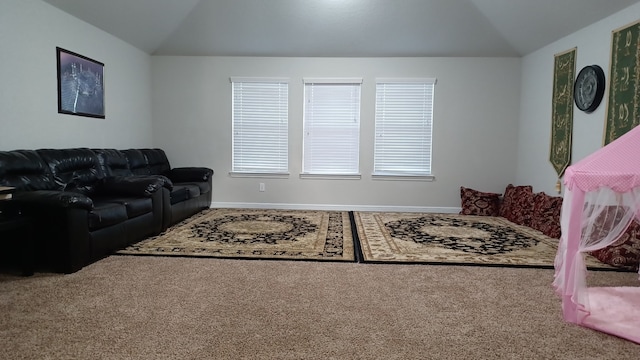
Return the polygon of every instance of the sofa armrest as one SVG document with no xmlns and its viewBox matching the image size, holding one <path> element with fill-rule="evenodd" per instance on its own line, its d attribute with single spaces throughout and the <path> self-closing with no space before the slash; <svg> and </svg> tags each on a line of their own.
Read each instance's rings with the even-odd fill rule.
<svg viewBox="0 0 640 360">
<path fill-rule="evenodd" d="M 19 191 L 13 194 L 12 201 L 17 205 L 38 206 L 40 205 L 67 208 L 77 208 L 87 210 L 93 210 L 93 201 L 88 197 L 80 193 L 60 191 L 46 190 L 36 190 L 34 191 Z"/>
<path fill-rule="evenodd" d="M 2 212 L 9 214 L 23 214 L 32 220 L 34 235 L 37 246 L 34 250 L 34 254 L 42 263 L 55 272 L 70 273 L 74 272 L 91 262 L 91 237 L 88 227 L 88 214 L 93 208 L 93 200 L 84 195 L 79 193 L 60 191 L 37 190 L 33 191 L 21 191 L 14 193 L 11 200 L 0 202 Z"/>
<path fill-rule="evenodd" d="M 202 167 L 181 167 L 171 169 L 166 175 L 172 181 L 176 183 L 187 182 L 201 182 L 209 180 L 213 174 L 213 170 L 208 168 Z"/>
<path fill-rule="evenodd" d="M 161 181 L 162 187 L 166 188 L 171 191 L 173 188 L 173 182 L 167 177 L 163 175 L 150 175 L 150 176 L 159 180 Z"/>
<path fill-rule="evenodd" d="M 158 177 L 146 176 L 113 176 L 104 179 L 100 186 L 100 194 L 109 194 L 131 196 L 140 196 L 149 197 L 162 188 L 164 181 Z"/>
</svg>

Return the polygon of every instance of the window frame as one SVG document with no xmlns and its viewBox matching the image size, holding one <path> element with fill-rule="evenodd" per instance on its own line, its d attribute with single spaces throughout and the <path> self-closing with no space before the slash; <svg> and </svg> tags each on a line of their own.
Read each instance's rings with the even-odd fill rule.
<svg viewBox="0 0 640 360">
<path fill-rule="evenodd" d="M 433 168 L 433 121 L 436 78 L 376 78 L 374 124 L 373 165 L 372 178 L 378 180 L 402 180 L 425 181 L 434 181 Z M 413 128 L 412 135 L 422 127 L 426 132 L 427 141 L 422 141 L 427 149 L 422 148 L 419 152 L 428 154 L 426 166 L 423 172 L 415 168 L 404 171 L 390 168 L 384 169 L 385 165 L 389 160 L 380 160 L 381 156 L 387 158 L 395 156 L 393 150 L 385 155 L 379 147 L 386 145 L 380 142 L 383 130 L 384 114 L 389 114 L 388 118 L 414 116 L 414 117 L 423 116 L 423 124 L 408 124 Z M 427 107 L 421 112 L 417 111 L 409 115 L 400 115 L 394 107 L 393 101 L 402 101 L 406 107 L 407 98 L 411 98 L 410 89 L 398 89 L 401 85 L 418 85 L 431 87 L 425 90 L 423 107 Z M 392 136 L 402 136 L 402 132 L 388 128 L 383 131 L 391 131 Z M 395 152 L 396 157 L 400 156 L 403 152 L 410 151 L 409 147 Z M 391 96 L 391 103 L 381 103 L 381 98 L 387 98 Z M 393 149 L 393 142 L 389 141 L 386 146 Z M 388 91 L 386 84 L 396 88 Z M 417 156 L 413 162 L 419 162 L 421 156 Z M 385 86 L 384 93 L 380 94 L 381 86 Z M 394 120 L 386 119 L 387 125 Z M 404 93 L 398 93 L 397 90 L 404 91 Z M 421 141 L 416 141 L 415 147 Z M 388 93 L 395 90 L 395 94 Z M 407 123 L 412 121 L 403 119 Z"/>
<path fill-rule="evenodd" d="M 281 77 L 230 77 L 232 102 L 231 113 L 232 141 L 231 156 L 231 171 L 228 173 L 233 177 L 288 177 L 290 165 L 289 154 L 289 78 Z M 238 137 L 237 127 L 240 125 L 236 118 L 238 116 L 236 104 L 238 94 L 236 94 L 236 84 L 264 84 L 272 86 L 275 85 L 274 92 L 285 92 L 285 94 L 279 94 L 272 99 L 278 101 L 277 110 L 273 109 L 264 117 L 246 121 L 249 126 L 251 121 L 262 120 L 272 117 L 268 120 L 279 121 L 279 125 L 272 124 L 271 126 L 277 128 L 277 132 L 271 132 L 277 137 L 277 141 L 282 141 L 285 143 L 272 147 L 273 151 L 274 164 L 274 169 L 246 166 L 245 167 L 239 166 L 237 156 L 243 156 L 236 152 Z M 261 133 L 265 133 L 267 125 L 265 125 Z M 246 111 L 252 111 L 249 106 Z M 264 152 L 264 147 L 260 151 Z M 284 161 L 285 166 L 281 166 Z M 284 105 L 281 103 L 284 99 Z M 244 134 L 250 138 L 250 135 Z M 250 151 L 249 147 L 246 151 Z M 260 161 L 256 161 L 255 165 Z M 263 101 L 259 99 L 256 101 Z"/>
<path fill-rule="evenodd" d="M 302 163 L 300 178 L 344 179 L 361 179 L 360 168 L 361 119 L 362 95 L 362 78 L 350 78 L 303 78 L 303 86 L 304 90 L 303 99 L 304 103 L 303 108 L 303 116 Z M 313 155 L 309 155 L 308 140 L 310 136 L 308 132 L 313 124 L 309 124 L 309 105 L 311 100 L 309 92 L 315 86 L 347 86 L 352 84 L 352 91 L 357 88 L 357 99 L 344 108 L 345 112 L 352 111 L 350 115 L 357 115 L 355 130 L 355 136 L 351 140 L 356 140 L 351 143 L 350 150 L 355 150 L 355 154 L 351 153 L 350 160 L 344 163 L 355 163 L 355 167 L 352 167 L 353 172 L 328 171 L 324 171 L 320 168 L 309 168 L 308 158 Z M 344 121 L 345 126 L 343 132 L 349 134 L 349 125 Z M 323 123 L 321 119 L 314 125 L 331 125 L 328 123 Z M 352 127 L 350 136 L 354 135 Z M 323 116 L 320 112 L 317 116 L 321 117 Z"/>
</svg>

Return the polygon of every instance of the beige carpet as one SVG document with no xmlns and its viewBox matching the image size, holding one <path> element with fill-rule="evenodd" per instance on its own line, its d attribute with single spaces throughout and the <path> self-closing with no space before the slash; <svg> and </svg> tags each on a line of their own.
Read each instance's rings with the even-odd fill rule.
<svg viewBox="0 0 640 360">
<path fill-rule="evenodd" d="M 640 345 L 588 329 L 565 323 L 561 318 L 560 301 L 550 288 L 554 271 L 547 269 L 500 268 L 496 267 L 363 264 L 340 262 L 254 261 L 208 258 L 111 256 L 70 275 L 42 274 L 27 278 L 0 274 L 0 346 L 3 359 L 126 359 L 145 360 L 182 359 L 546 359 L 638 359 Z M 599 271 L 591 273 L 589 279 L 594 285 L 638 286 L 637 274 Z"/>
<path fill-rule="evenodd" d="M 528 227 L 518 225 L 500 217 L 475 216 L 451 214 L 417 213 L 392 213 L 356 212 L 354 216 L 364 262 L 386 262 L 448 264 L 467 264 L 504 266 L 553 268 L 558 240 L 550 238 L 539 232 Z M 587 255 L 585 260 L 589 269 L 616 269 Z"/>
<path fill-rule="evenodd" d="M 254 209 L 209 209 L 170 228 L 164 233 L 132 245 L 116 253 L 128 255 L 151 255 L 246 258 L 313 260 L 354 261 L 353 236 L 348 212 L 315 211 L 262 210 Z"/>
</svg>

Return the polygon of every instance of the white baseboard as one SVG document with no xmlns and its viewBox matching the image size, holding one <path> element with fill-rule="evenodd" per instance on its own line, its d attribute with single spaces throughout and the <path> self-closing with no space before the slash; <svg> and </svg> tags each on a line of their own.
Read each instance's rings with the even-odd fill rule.
<svg viewBox="0 0 640 360">
<path fill-rule="evenodd" d="M 251 203 L 229 202 L 213 202 L 210 208 L 240 208 L 263 209 L 303 210 L 345 211 L 378 212 L 413 212 L 436 213 L 459 213 L 461 209 L 458 207 L 433 207 L 411 206 L 396 206 L 374 205 L 337 205 L 315 204 L 297 204 L 275 203 Z"/>
</svg>

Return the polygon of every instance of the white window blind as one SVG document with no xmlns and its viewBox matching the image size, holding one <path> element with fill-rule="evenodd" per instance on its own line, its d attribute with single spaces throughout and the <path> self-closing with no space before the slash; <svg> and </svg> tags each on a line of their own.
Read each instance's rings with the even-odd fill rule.
<svg viewBox="0 0 640 360">
<path fill-rule="evenodd" d="M 362 79 L 305 79 L 304 135 L 303 142 L 303 174 L 336 175 L 359 175 L 359 144 L 360 122 L 360 90 Z"/>
<path fill-rule="evenodd" d="M 288 79 L 280 79 L 231 78 L 232 86 L 232 131 L 233 135 L 232 172 L 245 173 L 288 173 Z"/>
<path fill-rule="evenodd" d="M 376 86 L 375 131 L 374 160 L 374 175 L 393 176 L 431 176 L 433 105 L 435 79 L 377 79 Z"/>
</svg>

